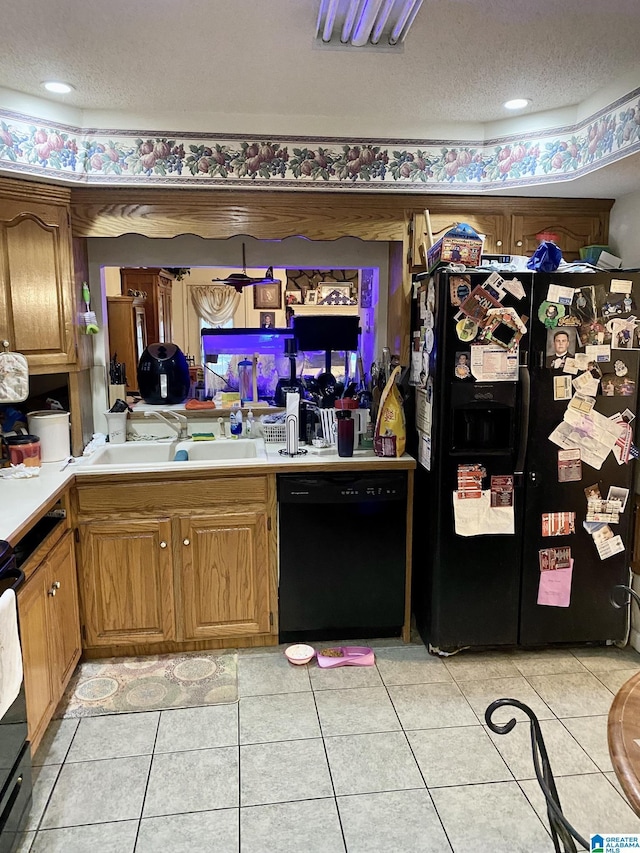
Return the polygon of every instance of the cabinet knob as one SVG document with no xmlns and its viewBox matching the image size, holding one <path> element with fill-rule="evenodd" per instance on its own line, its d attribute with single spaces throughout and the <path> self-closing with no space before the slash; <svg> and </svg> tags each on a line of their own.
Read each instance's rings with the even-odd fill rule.
<svg viewBox="0 0 640 853">
<path fill-rule="evenodd" d="M 185 546 L 189 546 L 190 544 L 190 540 L 187 538 L 186 537 L 183 541 L 183 543 Z"/>
<path fill-rule="evenodd" d="M 165 541 L 161 541 L 160 544 L 160 548 L 165 549 L 167 546 L 167 542 Z"/>
<path fill-rule="evenodd" d="M 61 584 L 59 581 L 55 581 L 52 586 L 53 589 L 60 589 L 61 585 Z"/>
<path fill-rule="evenodd" d="M 499 240 L 495 242 L 497 247 L 501 247 L 503 245 L 503 241 Z"/>
<path fill-rule="evenodd" d="M 48 591 L 48 595 L 53 597 L 54 596 L 56 595 L 56 590 L 54 586 L 52 584 L 52 586 Z"/>
<path fill-rule="evenodd" d="M 522 247 L 523 243 L 523 241 L 521 240 L 515 242 L 517 247 Z"/>
</svg>

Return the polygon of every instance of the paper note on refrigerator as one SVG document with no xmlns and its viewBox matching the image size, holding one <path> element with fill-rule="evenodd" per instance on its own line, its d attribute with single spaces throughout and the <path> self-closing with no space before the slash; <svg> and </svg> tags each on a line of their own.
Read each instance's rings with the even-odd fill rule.
<svg viewBox="0 0 640 853">
<path fill-rule="evenodd" d="M 585 353 L 590 362 L 609 362 L 611 359 L 611 349 L 610 345 L 602 344 L 597 345 L 589 345 L 585 346 Z"/>
<path fill-rule="evenodd" d="M 620 437 L 620 425 L 615 424 L 604 416 L 595 411 L 581 412 L 571 407 L 567 407 L 563 422 L 548 436 L 553 443 L 565 449 L 578 448 L 583 462 L 598 470 L 602 467 L 604 461 Z"/>
<path fill-rule="evenodd" d="M 425 469 L 429 471 L 431 470 L 431 436 L 423 433 L 419 433 L 418 454 L 418 460 Z"/>
<path fill-rule="evenodd" d="M 570 607 L 570 602 L 572 578 L 572 573 L 574 561 L 571 558 L 569 568 L 541 572 L 540 577 L 537 604 L 547 606 L 566 607 Z"/>
<path fill-rule="evenodd" d="M 478 381 L 492 382 L 501 381 L 518 381 L 519 351 L 518 346 L 509 351 L 500 346 L 479 344 L 473 344 L 471 348 L 471 372 Z"/>
<path fill-rule="evenodd" d="M 548 302 L 560 304 L 566 306 L 571 306 L 575 292 L 573 288 L 559 285 L 553 283 L 549 285 L 547 296 L 547 300 Z"/>
<path fill-rule="evenodd" d="M 467 537 L 483 535 L 513 535 L 515 531 L 514 524 L 514 506 L 492 507 L 490 490 L 484 490 L 478 500 L 467 500 L 459 498 L 457 492 L 453 492 L 453 502 L 455 529 L 457 535 Z"/>
<path fill-rule="evenodd" d="M 612 279 L 610 283 L 610 293 L 631 293 L 633 284 L 632 280 Z"/>
<path fill-rule="evenodd" d="M 525 291 L 521 281 L 515 277 L 510 280 L 503 280 L 502 287 L 512 294 L 516 299 L 522 299 L 525 295 Z"/>
<path fill-rule="evenodd" d="M 624 551 L 624 546 L 621 535 L 605 538 L 601 531 L 599 531 L 593 535 L 594 542 L 596 546 L 600 560 L 604 560 L 616 554 Z"/>
</svg>

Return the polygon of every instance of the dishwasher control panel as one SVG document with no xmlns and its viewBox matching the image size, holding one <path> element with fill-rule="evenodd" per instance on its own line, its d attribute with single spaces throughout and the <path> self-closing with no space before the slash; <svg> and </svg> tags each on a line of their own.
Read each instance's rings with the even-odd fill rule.
<svg viewBox="0 0 640 853">
<path fill-rule="evenodd" d="M 279 475 L 278 480 L 278 498 L 281 503 L 299 503 L 314 504 L 404 501 L 407 495 L 407 476 L 404 472 L 356 473 L 343 473 L 316 475 Z"/>
</svg>

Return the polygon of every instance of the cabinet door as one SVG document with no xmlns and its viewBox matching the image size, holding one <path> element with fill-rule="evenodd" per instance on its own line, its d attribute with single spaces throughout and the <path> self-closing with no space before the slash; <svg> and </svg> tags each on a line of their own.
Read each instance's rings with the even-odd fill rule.
<svg viewBox="0 0 640 853">
<path fill-rule="evenodd" d="M 170 523 L 168 519 L 139 519 L 139 520 L 92 522 L 80 526 L 82 620 L 86 630 L 86 644 L 90 646 L 161 642 L 175 639 Z"/>
<path fill-rule="evenodd" d="M 73 542 L 73 534 L 70 530 L 56 545 L 47 559 L 47 581 L 49 588 L 56 595 L 50 596 L 49 613 L 50 648 L 52 659 L 52 681 L 54 693 L 60 698 L 81 655 L 81 641 L 75 556 Z"/>
<path fill-rule="evenodd" d="M 260 511 L 234 514 L 180 519 L 181 541 L 181 556 L 180 589 L 184 639 L 198 639 L 240 636 L 270 632 L 269 573 L 269 553 L 267 545 L 267 514 Z"/>
<path fill-rule="evenodd" d="M 570 261 L 579 260 L 579 249 L 584 246 L 606 242 L 604 231 L 605 226 L 600 217 L 596 215 L 549 214 L 545 215 L 513 215 L 511 231 L 511 253 L 530 256 L 535 252 L 541 239 L 553 240 L 561 248 L 564 259 Z"/>
<path fill-rule="evenodd" d="M 137 366 L 139 359 L 137 348 L 138 330 L 136 326 L 136 316 L 134 306 L 134 298 L 125 296 L 107 297 L 107 315 L 110 359 L 117 355 L 117 360 L 125 365 L 128 391 L 138 389 L 137 376 Z"/>
<path fill-rule="evenodd" d="M 47 581 L 46 568 L 42 567 L 35 572 L 26 584 L 20 590 L 18 596 L 18 604 L 27 711 L 29 740 L 33 743 L 39 739 L 55 708 L 57 700 L 54 695 L 51 676 L 51 652 L 48 629 L 48 612 L 52 599 Z"/>
<path fill-rule="evenodd" d="M 10 347 L 26 354 L 31 368 L 73 364 L 76 360 L 70 233 L 67 210 L 63 206 L 32 203 L 0 198 L 0 339 L 9 339 Z"/>
</svg>

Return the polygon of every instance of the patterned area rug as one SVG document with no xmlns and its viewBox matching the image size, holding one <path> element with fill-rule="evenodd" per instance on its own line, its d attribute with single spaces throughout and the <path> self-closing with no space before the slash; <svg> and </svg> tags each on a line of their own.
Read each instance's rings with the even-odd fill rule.
<svg viewBox="0 0 640 853">
<path fill-rule="evenodd" d="M 93 660 L 81 663 L 69 684 L 55 714 L 55 718 L 92 716 L 126 712 L 161 710 L 235 702 L 237 698 L 237 653 L 224 653 L 194 652 L 190 653 Z"/>
</svg>

